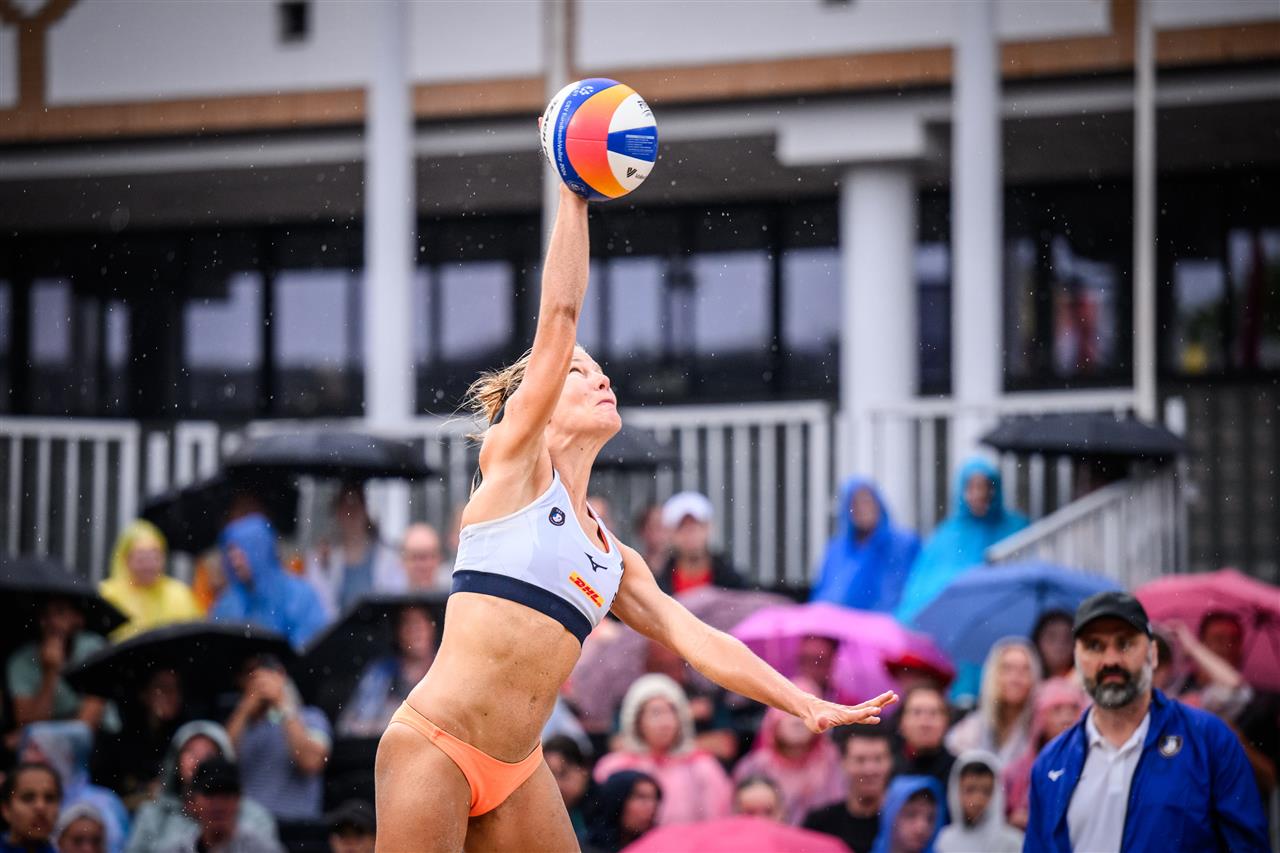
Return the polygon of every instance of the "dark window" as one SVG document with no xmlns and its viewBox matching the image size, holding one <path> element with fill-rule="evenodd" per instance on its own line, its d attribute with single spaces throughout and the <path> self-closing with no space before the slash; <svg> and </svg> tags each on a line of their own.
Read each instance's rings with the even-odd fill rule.
<svg viewBox="0 0 1280 853">
<path fill-rule="evenodd" d="M 361 275 L 353 270 L 338 268 L 283 269 L 274 276 L 273 310 L 271 326 L 276 378 L 271 410 L 279 415 L 296 416 L 358 413 L 361 405 L 362 357 L 360 291 Z"/>
<path fill-rule="evenodd" d="M 310 27 L 310 3 L 305 0 L 287 0 L 278 4 L 279 40 L 286 44 L 303 42 L 309 37 Z"/>
<path fill-rule="evenodd" d="M 187 407 L 193 414 L 220 415 L 234 414 L 255 415 L 260 405 L 264 329 L 263 314 L 264 285 L 262 275 L 255 271 L 236 271 L 203 282 L 200 290 L 189 296 L 184 305 L 183 363 L 188 375 Z"/>
<path fill-rule="evenodd" d="M 1190 377 L 1247 376 L 1280 371 L 1280 172 L 1263 172 L 1240 179 L 1215 175 L 1162 181 L 1160 189 L 1159 272 L 1157 283 L 1162 321 L 1161 366 L 1170 375 Z"/>
<path fill-rule="evenodd" d="M 0 412 L 9 412 L 13 409 L 11 364 L 12 358 L 12 335 L 10 330 L 12 321 L 12 284 L 7 280 L 0 279 Z"/>
<path fill-rule="evenodd" d="M 1006 193 L 1006 234 L 1004 264 L 1004 352 L 1005 384 L 1009 390 L 1120 384 L 1129 382 L 1131 327 L 1131 192 L 1126 185 L 1077 186 L 1015 188 Z"/>
</svg>

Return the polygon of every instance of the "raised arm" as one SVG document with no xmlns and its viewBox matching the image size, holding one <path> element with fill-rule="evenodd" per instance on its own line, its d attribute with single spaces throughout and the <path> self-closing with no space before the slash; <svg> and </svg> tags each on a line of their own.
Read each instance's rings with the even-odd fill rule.
<svg viewBox="0 0 1280 853">
<path fill-rule="evenodd" d="M 640 634 L 663 645 L 689 662 L 695 669 L 720 686 L 801 718 L 812 731 L 821 733 L 835 726 L 857 723 L 879 723 L 881 710 L 898 698 L 891 690 L 857 706 L 845 706 L 827 701 L 803 691 L 757 656 L 740 641 L 703 623 L 681 604 L 660 589 L 644 559 L 631 548 L 623 546 L 624 576 L 611 611 Z"/>
<path fill-rule="evenodd" d="M 589 250 L 587 203 L 562 185 L 558 208 L 547 251 L 542 277 L 539 313 L 529 362 L 520 386 L 506 403 L 501 422 L 485 439 L 482 467 L 490 460 L 508 461 L 521 456 L 532 461 L 541 444 L 543 433 L 555 407 L 568 373 L 576 342 L 578 321 L 588 282 Z"/>
</svg>

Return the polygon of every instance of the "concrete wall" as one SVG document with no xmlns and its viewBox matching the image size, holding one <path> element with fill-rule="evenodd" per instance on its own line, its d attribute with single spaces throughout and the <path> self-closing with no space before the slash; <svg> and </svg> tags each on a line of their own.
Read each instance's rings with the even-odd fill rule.
<svg viewBox="0 0 1280 853">
<path fill-rule="evenodd" d="M 79 0 L 48 36 L 48 104 L 66 105 L 362 87 L 369 78 L 370 12 L 361 0 L 310 2 L 311 33 L 302 43 L 281 43 L 276 0 Z M 577 62 L 582 69 L 647 68 L 931 48 L 953 42 L 962 5 L 952 0 L 856 0 L 846 3 L 823 0 L 577 0 Z M 412 80 L 422 83 L 537 75 L 542 67 L 542 0 L 435 0 L 410 4 Z M 1106 34 L 1112 13 L 1110 0 L 1000 0 L 996 22 L 1002 39 L 1036 40 Z M 1206 26 L 1280 19 L 1277 0 L 1153 0 L 1155 21 L 1162 27 Z M 16 101 L 16 40 L 14 27 L 0 27 L 0 109 Z"/>
</svg>

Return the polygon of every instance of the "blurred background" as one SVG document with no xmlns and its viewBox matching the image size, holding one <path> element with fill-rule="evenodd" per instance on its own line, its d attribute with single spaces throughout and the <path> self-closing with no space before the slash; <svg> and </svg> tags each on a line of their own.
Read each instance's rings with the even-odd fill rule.
<svg viewBox="0 0 1280 853">
<path fill-rule="evenodd" d="M 478 372 L 512 361 L 530 345 L 557 180 L 539 153 L 535 122 L 551 94 L 578 78 L 612 77 L 637 89 L 658 117 L 660 161 L 633 195 L 591 207 L 591 278 L 579 339 L 612 378 L 626 427 L 597 465 L 592 504 L 678 593 L 700 585 L 752 589 L 697 603 L 700 615 L 836 698 L 926 683 L 951 719 L 980 701 L 977 672 L 1002 635 L 1020 635 L 1029 673 L 1067 676 L 1071 657 L 1043 640 L 1091 590 L 1134 589 L 1163 624 L 1179 671 L 1158 683 L 1192 702 L 1210 681 L 1234 697 L 1216 710 L 1239 727 L 1276 829 L 1275 766 L 1280 674 L 1280 148 L 1280 5 L 1274 0 L 697 0 L 221 0 L 0 0 L 0 566 L 4 757 L 51 756 L 31 728 L 74 718 L 96 733 L 92 778 L 122 797 L 117 843 L 135 810 L 131 850 L 186 836 L 142 820 L 150 796 L 213 796 L 236 784 L 234 769 L 164 771 L 193 738 L 240 743 L 246 672 L 264 694 L 303 699 L 318 757 L 306 767 L 242 773 L 246 795 L 264 800 L 288 848 L 327 850 L 326 831 L 371 832 L 371 763 L 390 706 L 429 667 L 476 451 L 461 397 Z M 727 770 L 760 730 L 762 709 L 714 688 L 607 622 L 564 695 L 558 756 L 582 773 L 617 741 L 637 677 L 671 673 L 694 706 L 700 742 Z M 235 578 L 242 572 L 270 581 L 279 608 L 253 612 Z M 571 811 L 588 790 L 561 783 Z M 304 779 L 282 795 L 271 772 Z M 814 805 L 787 800 L 792 824 Z"/>
</svg>

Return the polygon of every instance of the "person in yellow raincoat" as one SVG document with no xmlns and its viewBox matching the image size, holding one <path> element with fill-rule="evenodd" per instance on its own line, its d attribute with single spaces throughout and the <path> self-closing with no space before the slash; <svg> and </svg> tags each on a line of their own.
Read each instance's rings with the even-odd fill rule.
<svg viewBox="0 0 1280 853">
<path fill-rule="evenodd" d="M 109 577 L 100 584 L 100 594 L 128 617 L 128 621 L 111 634 L 111 639 L 116 642 L 150 629 L 171 623 L 201 619 L 204 614 L 190 588 L 180 581 L 165 574 L 168 553 L 166 539 L 157 527 L 144 520 L 135 520 L 120 534 L 113 552 Z"/>
</svg>

